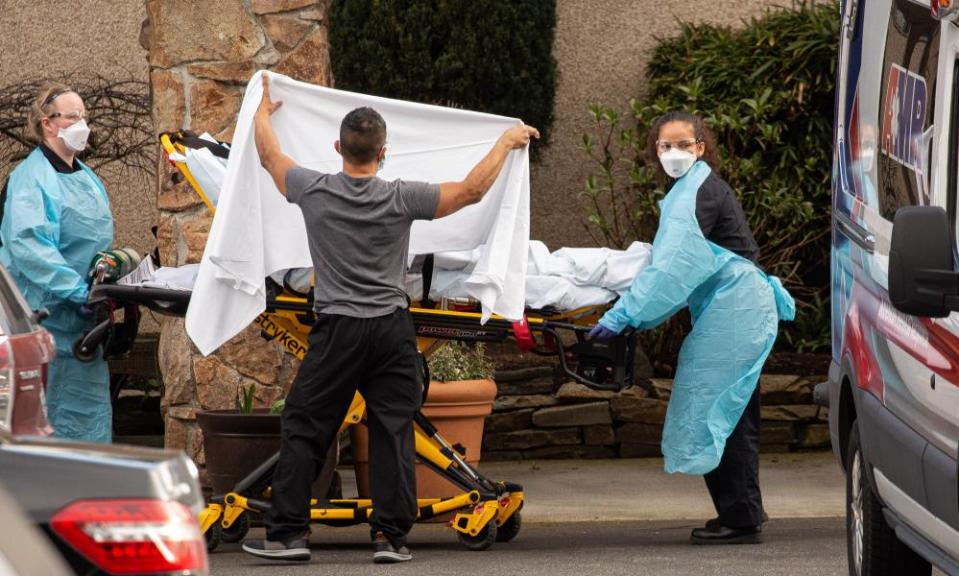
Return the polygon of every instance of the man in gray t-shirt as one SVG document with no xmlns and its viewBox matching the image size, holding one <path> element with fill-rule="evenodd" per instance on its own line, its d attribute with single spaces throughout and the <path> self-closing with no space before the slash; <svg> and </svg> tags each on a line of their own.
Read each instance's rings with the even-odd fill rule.
<svg viewBox="0 0 959 576">
<path fill-rule="evenodd" d="M 439 185 L 397 180 L 389 182 L 376 177 L 354 177 L 341 172 L 337 174 L 324 174 L 297 166 L 286 173 L 287 200 L 301 207 L 306 225 L 315 272 L 315 311 L 364 318 L 380 316 L 408 306 L 408 300 L 402 288 L 405 276 L 411 221 L 433 219 L 439 200 Z"/>
<path fill-rule="evenodd" d="M 411 225 L 414 220 L 440 218 L 481 200 L 498 176 L 510 151 L 527 145 L 531 137 L 540 137 L 536 129 L 520 124 L 506 131 L 463 181 L 434 184 L 382 180 L 375 175 L 385 155 L 386 126 L 381 116 L 371 108 L 357 108 L 344 117 L 335 146 L 343 159 L 343 171 L 333 175 L 302 168 L 281 151 L 269 118 L 282 104 L 270 100 L 268 76 L 263 75 L 263 98 L 255 116 L 255 142 L 262 166 L 270 173 L 279 192 L 303 211 L 317 283 L 314 294 L 317 318 L 309 338 L 309 347 L 289 393 L 282 416 L 282 444 L 272 483 L 272 506 L 265 519 L 267 538 L 245 540 L 243 550 L 258 557 L 287 560 L 309 560 L 310 489 L 357 390 L 365 398 L 370 439 L 370 489 L 374 508 L 370 520 L 375 563 L 410 561 L 405 538 L 417 516 L 413 419 L 422 401 L 422 359 L 416 347 L 416 335 L 403 286 Z"/>
</svg>

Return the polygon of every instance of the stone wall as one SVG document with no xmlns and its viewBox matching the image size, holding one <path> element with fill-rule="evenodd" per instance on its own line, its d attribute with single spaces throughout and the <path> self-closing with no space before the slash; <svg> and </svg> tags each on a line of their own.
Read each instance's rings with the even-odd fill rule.
<svg viewBox="0 0 959 576">
<path fill-rule="evenodd" d="M 313 84 L 332 85 L 327 41 L 326 0 L 213 0 L 200 3 L 189 0 L 146 0 L 147 17 L 140 31 L 140 43 L 148 51 L 155 123 L 158 132 L 186 128 L 198 133 L 209 132 L 219 139 L 230 140 L 245 86 L 255 70 L 270 69 Z M 274 344 L 263 340 L 255 327 L 250 327 L 209 357 L 201 357 L 185 335 L 183 319 L 165 319 L 160 334 L 159 359 L 165 385 L 164 406 L 167 446 L 186 450 L 198 463 L 203 464 L 202 437 L 195 420 L 196 410 L 233 408 L 239 389 L 255 385 L 257 406 L 268 406 L 285 395 L 295 374 L 297 361 Z M 200 262 L 212 220 L 211 215 L 186 182 L 173 183 L 170 165 L 161 160 L 157 201 L 159 212 L 158 238 L 161 263 L 169 266 Z"/>
<path fill-rule="evenodd" d="M 559 458 L 616 458 L 657 457 L 661 455 L 660 442 L 671 386 L 671 379 L 641 379 L 636 386 L 618 393 L 594 391 L 582 385 L 557 377 L 555 367 L 548 365 L 530 366 L 528 360 L 521 366 L 509 361 L 496 374 L 498 393 L 492 414 L 485 421 L 482 460 L 554 459 Z M 828 448 L 830 444 L 827 412 L 812 403 L 812 388 L 826 377 L 803 377 L 783 375 L 762 375 L 760 383 L 762 409 L 761 446 L 762 452 L 782 452 Z"/>
</svg>

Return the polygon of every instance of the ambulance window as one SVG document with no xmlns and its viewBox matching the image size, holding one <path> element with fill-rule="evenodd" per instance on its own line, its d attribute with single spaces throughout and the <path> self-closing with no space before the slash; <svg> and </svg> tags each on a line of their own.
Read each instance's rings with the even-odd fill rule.
<svg viewBox="0 0 959 576">
<path fill-rule="evenodd" d="M 904 206 L 929 204 L 930 162 L 934 117 L 933 100 L 936 88 L 939 38 L 939 22 L 929 17 L 929 10 L 908 0 L 894 0 L 887 35 L 881 83 L 880 104 L 879 148 L 877 156 L 878 187 L 881 214 L 891 221 L 897 209 Z"/>
</svg>

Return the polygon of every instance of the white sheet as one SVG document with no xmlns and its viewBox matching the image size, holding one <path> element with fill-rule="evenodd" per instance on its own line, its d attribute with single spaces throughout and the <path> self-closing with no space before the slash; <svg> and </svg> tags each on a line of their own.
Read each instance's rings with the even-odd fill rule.
<svg viewBox="0 0 959 576">
<path fill-rule="evenodd" d="M 249 324 L 265 307 L 265 277 L 278 270 L 311 266 L 302 213 L 279 194 L 266 171 L 260 165 L 253 138 L 253 115 L 262 97 L 261 72 L 256 72 L 246 88 L 219 201 L 186 319 L 187 332 L 203 354 L 209 354 Z M 358 106 L 372 106 L 384 116 L 388 128 L 386 168 L 380 175 L 387 179 L 399 178 L 437 182 L 462 180 L 505 130 L 519 121 L 499 116 L 360 95 L 302 83 L 270 72 L 272 97 L 284 104 L 271 120 L 283 150 L 304 167 L 331 172 L 340 171 L 341 159 L 333 148 L 343 116 Z M 483 201 L 442 220 L 414 223 L 409 249 L 414 254 L 485 247 L 466 284 L 468 293 L 482 304 L 484 319 L 495 313 L 517 321 L 523 314 L 529 223 L 529 158 L 527 149 L 510 152 L 503 170 Z"/>
</svg>

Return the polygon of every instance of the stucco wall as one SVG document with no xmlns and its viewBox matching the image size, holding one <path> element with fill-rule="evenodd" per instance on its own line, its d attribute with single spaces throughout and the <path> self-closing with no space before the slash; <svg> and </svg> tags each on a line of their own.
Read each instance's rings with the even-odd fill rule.
<svg viewBox="0 0 959 576">
<path fill-rule="evenodd" d="M 789 3 L 764 0 L 691 0 L 687 2 L 665 2 L 661 0 L 558 0 L 554 50 L 559 72 L 557 86 L 552 143 L 540 162 L 532 168 L 531 237 L 545 242 L 552 248 L 591 245 L 581 222 L 585 213 L 578 195 L 591 169 L 581 148 L 581 135 L 592 127 L 587 106 L 596 103 L 618 105 L 625 110 L 629 99 L 640 94 L 645 88 L 645 64 L 658 38 L 673 36 L 679 29 L 678 21 L 705 22 L 734 26 L 753 15 L 759 15 L 764 6 Z"/>
<path fill-rule="evenodd" d="M 143 2 L 139 0 L 84 0 L 80 3 L 61 0 L 0 0 L 0 85 L 7 85 L 25 79 L 74 72 L 95 72 L 112 79 L 126 79 L 149 80 L 147 54 L 138 41 L 141 24 L 146 14 Z M 109 192 L 114 213 L 116 245 L 133 247 L 142 253 L 150 252 L 156 243 L 149 229 L 156 223 L 155 183 L 149 174 L 119 174 L 117 170 L 106 169 L 99 174 Z"/>
</svg>

